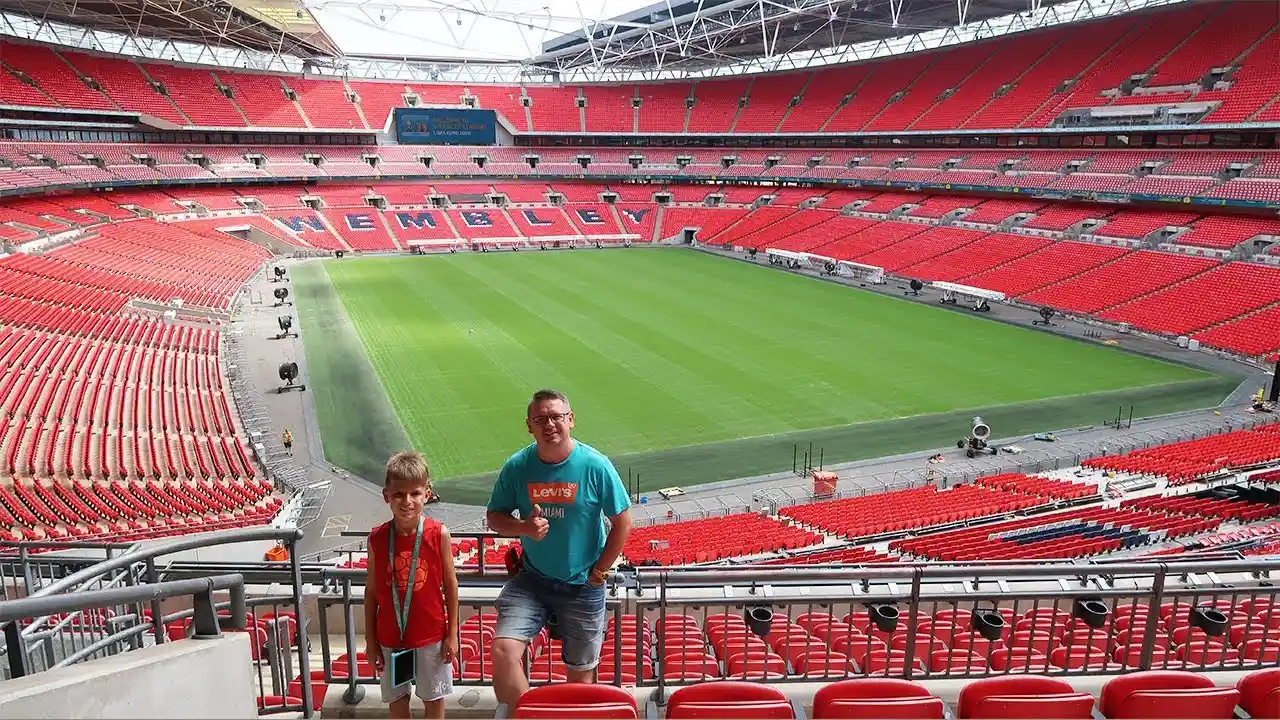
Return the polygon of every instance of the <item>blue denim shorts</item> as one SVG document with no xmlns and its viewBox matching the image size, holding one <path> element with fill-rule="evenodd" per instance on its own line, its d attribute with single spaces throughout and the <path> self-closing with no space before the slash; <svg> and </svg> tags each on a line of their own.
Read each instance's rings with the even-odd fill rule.
<svg viewBox="0 0 1280 720">
<path fill-rule="evenodd" d="M 606 586 L 577 585 L 560 582 L 523 569 L 505 585 L 495 602 L 498 617 L 495 632 L 496 638 L 508 638 L 528 642 L 538 635 L 551 615 L 556 616 L 558 632 L 562 645 L 562 659 L 567 669 L 580 672 L 594 669 L 599 661 L 606 621 Z"/>
</svg>

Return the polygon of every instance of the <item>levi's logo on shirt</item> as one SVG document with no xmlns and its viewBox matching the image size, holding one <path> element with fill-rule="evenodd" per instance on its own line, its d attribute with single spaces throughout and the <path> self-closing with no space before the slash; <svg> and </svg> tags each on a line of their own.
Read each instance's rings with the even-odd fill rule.
<svg viewBox="0 0 1280 720">
<path fill-rule="evenodd" d="M 549 483 L 529 483 L 528 488 L 530 502 L 534 504 L 547 503 L 562 503 L 569 504 L 574 503 L 578 490 L 578 483 L 568 483 L 553 482 Z"/>
</svg>

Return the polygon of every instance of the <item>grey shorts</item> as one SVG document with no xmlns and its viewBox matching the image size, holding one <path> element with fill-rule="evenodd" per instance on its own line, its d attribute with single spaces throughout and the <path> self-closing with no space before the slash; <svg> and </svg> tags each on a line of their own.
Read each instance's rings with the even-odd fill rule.
<svg viewBox="0 0 1280 720">
<path fill-rule="evenodd" d="M 382 702 L 387 704 L 406 697 L 412 689 L 417 688 L 415 694 L 424 701 L 438 700 L 453 693 L 452 671 L 452 663 L 445 663 L 440 657 L 441 643 L 436 643 L 415 650 L 415 680 L 411 683 L 406 683 L 398 687 L 391 686 L 390 669 L 392 649 L 382 648 L 385 669 L 381 674 L 380 681 Z"/>
<path fill-rule="evenodd" d="M 495 633 L 496 638 L 509 638 L 528 643 L 542 630 L 551 615 L 556 615 L 562 644 L 561 658 L 567 669 L 580 672 L 592 670 L 598 666 L 606 624 L 606 586 L 578 585 L 568 584 L 538 575 L 524 569 L 506 583 L 495 602 L 498 616 Z"/>
</svg>

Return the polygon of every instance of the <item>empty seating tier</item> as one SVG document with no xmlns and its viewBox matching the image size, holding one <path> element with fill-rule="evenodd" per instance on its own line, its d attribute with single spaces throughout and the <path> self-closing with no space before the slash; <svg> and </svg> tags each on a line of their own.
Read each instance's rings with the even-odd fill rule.
<svg viewBox="0 0 1280 720">
<path fill-rule="evenodd" d="M 1082 35 L 1069 26 L 930 52 L 882 58 L 860 66 L 823 68 L 816 71 L 688 82 L 553 87 L 533 82 L 523 85 L 406 85 L 401 81 L 347 81 L 333 77 L 268 74 L 222 68 L 174 68 L 153 62 L 139 65 L 126 58 L 7 41 L 0 50 L 12 90 L 4 95 L 21 106 L 136 111 L 184 125 L 348 129 L 383 129 L 391 109 L 411 104 L 460 105 L 465 94 L 481 108 L 492 108 L 517 131 L 611 133 L 631 132 L 755 134 L 917 130 L 1034 128 L 1049 126 L 1065 112 L 1111 105 L 1171 105 L 1180 101 L 1203 103 L 1210 109 L 1201 122 L 1268 121 L 1280 114 L 1275 99 L 1280 87 L 1268 71 L 1280 38 L 1266 30 L 1275 25 L 1275 8 L 1237 0 L 1212 7 L 1164 8 L 1100 20 Z M 1234 67 L 1229 83 L 1206 91 L 1200 85 L 1213 69 Z M 1122 83 L 1134 76 L 1145 77 L 1136 94 L 1119 94 Z"/>
<path fill-rule="evenodd" d="M 1235 468 L 1246 467 L 1280 459 L 1280 434 L 1265 428 L 1261 430 L 1244 430 L 1135 451 L 1128 455 L 1103 457 L 1087 460 L 1082 463 L 1086 467 L 1136 474 L 1160 476 L 1168 479 L 1171 484 L 1183 484 Z"/>
</svg>

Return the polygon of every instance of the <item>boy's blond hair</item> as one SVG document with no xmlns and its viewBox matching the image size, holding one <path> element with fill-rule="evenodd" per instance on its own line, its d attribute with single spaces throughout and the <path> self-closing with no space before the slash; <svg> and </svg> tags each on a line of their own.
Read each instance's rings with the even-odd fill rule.
<svg viewBox="0 0 1280 720">
<path fill-rule="evenodd" d="M 394 455 L 388 460 L 385 477 L 384 486 L 388 487 L 397 482 L 412 483 L 418 486 L 429 487 L 431 482 L 428 465 L 424 455 L 420 452 L 414 451 L 404 451 Z"/>
</svg>

